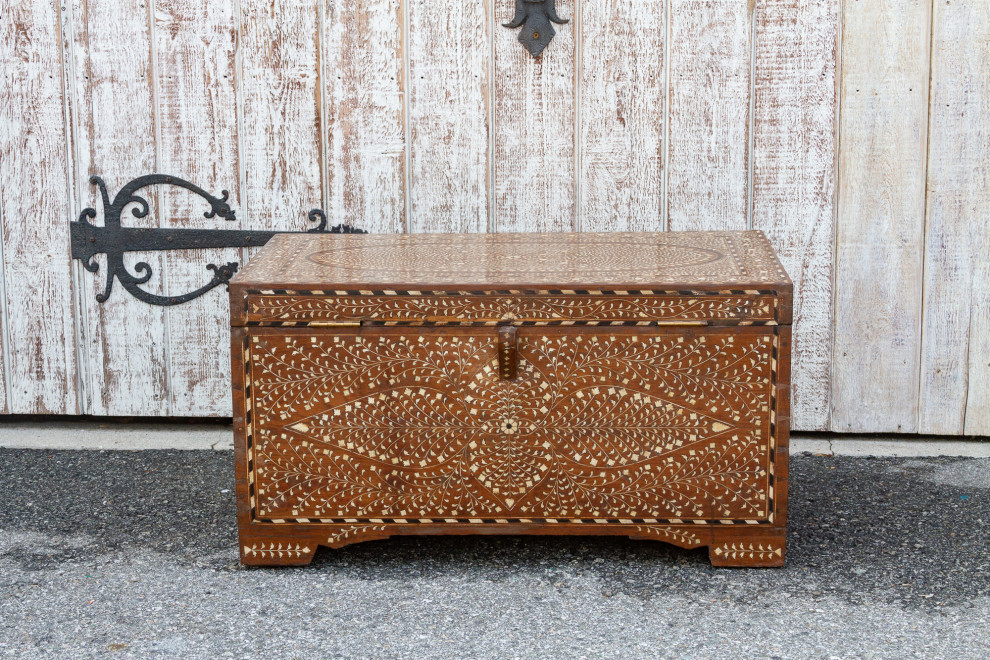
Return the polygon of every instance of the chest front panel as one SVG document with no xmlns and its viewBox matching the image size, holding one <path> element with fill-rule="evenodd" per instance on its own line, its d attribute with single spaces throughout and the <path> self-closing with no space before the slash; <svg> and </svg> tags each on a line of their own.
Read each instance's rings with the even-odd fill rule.
<svg viewBox="0 0 990 660">
<path fill-rule="evenodd" d="M 519 328 L 517 376 L 511 381 L 500 377 L 494 328 L 365 328 L 350 330 L 252 330 L 243 346 L 249 389 L 252 518 L 256 520 L 361 520 L 502 521 L 509 519 L 607 521 L 617 519 L 647 519 L 679 522 L 768 522 L 773 519 L 774 387 L 779 336 L 774 327 L 728 328 Z"/>
</svg>

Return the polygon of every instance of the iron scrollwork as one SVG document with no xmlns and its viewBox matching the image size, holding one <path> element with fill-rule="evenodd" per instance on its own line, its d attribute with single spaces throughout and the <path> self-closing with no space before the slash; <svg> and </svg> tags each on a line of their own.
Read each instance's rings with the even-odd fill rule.
<svg viewBox="0 0 990 660">
<path fill-rule="evenodd" d="M 147 199 L 138 193 L 142 189 L 160 184 L 180 187 L 204 199 L 210 205 L 203 217 L 236 221 L 236 214 L 228 203 L 229 193 L 225 189 L 218 198 L 189 182 L 170 175 L 153 174 L 139 177 L 126 184 L 111 201 L 104 181 L 98 176 L 90 177 L 90 183 L 99 187 L 104 211 L 104 224 L 100 227 L 89 222 L 98 215 L 94 208 L 84 208 L 77 222 L 70 223 L 72 258 L 79 259 L 88 271 L 96 273 L 101 265 L 94 258 L 101 253 L 106 255 L 107 263 L 106 283 L 103 292 L 96 295 L 97 301 L 103 303 L 109 299 L 115 278 L 135 298 L 151 305 L 172 306 L 191 301 L 219 286 L 228 284 L 239 268 L 239 263 L 207 264 L 205 268 L 213 273 L 210 281 L 196 290 L 177 296 L 159 296 L 141 288 L 153 275 L 151 266 L 143 261 L 136 264 L 132 273 L 124 263 L 124 254 L 131 252 L 257 247 L 263 245 L 278 233 L 368 233 L 347 225 L 339 225 L 329 228 L 326 215 L 320 208 L 310 211 L 308 219 L 318 225 L 304 232 L 287 232 L 219 229 L 144 228 L 122 226 L 121 217 L 126 207 L 133 205 L 132 216 L 143 219 L 151 212 Z"/>
<path fill-rule="evenodd" d="M 538 57 L 549 44 L 556 34 L 553 23 L 561 25 L 570 21 L 561 19 L 557 13 L 555 4 L 556 0 L 516 0 L 515 16 L 512 21 L 502 26 L 513 29 L 523 27 L 517 39 L 527 48 L 533 57 Z"/>
</svg>

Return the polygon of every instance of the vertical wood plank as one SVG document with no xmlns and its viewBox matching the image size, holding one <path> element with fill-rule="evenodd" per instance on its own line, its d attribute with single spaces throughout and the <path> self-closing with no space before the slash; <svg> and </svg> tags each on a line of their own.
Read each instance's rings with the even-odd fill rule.
<svg viewBox="0 0 990 660">
<path fill-rule="evenodd" d="M 236 17 L 234 0 L 217 0 L 206 3 L 190 0 L 158 0 L 154 19 L 158 68 L 157 85 L 158 112 L 161 122 L 160 170 L 184 178 L 217 195 L 225 188 L 230 192 L 230 206 L 240 210 L 236 112 L 234 98 Z M 230 415 L 229 315 L 222 288 L 188 303 L 167 309 L 169 354 L 169 414 L 183 416 Z M 177 251 L 166 253 L 166 286 L 168 295 L 180 295 L 206 284 L 213 275 L 205 266 L 241 260 L 238 249 Z M 163 225 L 182 227 L 225 228 L 225 220 L 203 218 L 206 202 L 177 188 L 163 188 L 161 195 Z"/>
<path fill-rule="evenodd" d="M 239 132 L 241 136 L 239 157 L 243 160 L 245 188 L 241 193 L 243 216 L 253 229 L 304 229 L 308 210 L 323 204 L 319 42 L 320 4 L 312 0 L 288 0 L 276 2 L 261 0 L 240 0 L 240 51 L 241 67 L 237 82 L 243 121 Z"/>
<path fill-rule="evenodd" d="M 67 148 L 62 95 L 60 26 L 57 3 L 46 1 L 9 1 L 0 2 L 0 152 L 0 219 L 2 223 L 4 315 L 3 319 L 5 350 L 10 362 L 0 364 L 11 387 L 0 396 L 1 412 L 68 414 L 77 413 L 76 372 L 68 234 Z"/>
<path fill-rule="evenodd" d="M 753 172 L 753 228 L 766 232 L 794 283 L 794 314 L 792 428 L 805 431 L 828 430 L 833 337 L 832 290 L 834 247 L 836 113 L 837 107 L 836 70 L 839 0 L 758 0 L 755 19 L 755 104 Z"/>
<path fill-rule="evenodd" d="M 495 38 L 495 141 L 494 146 L 495 205 L 492 232 L 519 232 L 572 231 L 575 225 L 575 12 L 579 11 L 582 3 L 577 0 L 562 0 L 557 3 L 558 15 L 572 22 L 555 27 L 557 35 L 539 58 L 533 58 L 518 40 L 518 32 L 501 26 L 513 19 L 515 0 L 497 0 Z"/>
<path fill-rule="evenodd" d="M 919 420 L 919 432 L 931 434 L 990 433 L 990 340 L 990 271 L 986 265 L 990 258 L 990 12 L 984 4 L 934 2 L 933 23 L 927 215 Z"/>
<path fill-rule="evenodd" d="M 669 119 L 667 178 L 667 213 L 669 230 L 735 230 L 748 228 L 749 154 L 752 47 L 752 0 L 670 0 L 669 93 Z"/>
<path fill-rule="evenodd" d="M 376 233 L 403 232 L 406 228 L 406 162 L 402 25 L 404 0 L 369 2 L 345 2 L 326 0 L 323 28 L 323 80 L 321 84 L 327 107 L 327 161 L 328 173 L 327 210 L 333 223 L 343 222 Z M 454 17 L 469 10 L 460 7 L 455 11 L 443 6 L 443 11 Z M 442 167 L 444 163 L 431 163 L 432 167 Z"/>
<path fill-rule="evenodd" d="M 974 243 L 973 280 L 968 367 L 969 376 L 964 434 L 974 436 L 990 436 L 990 257 L 990 234 L 986 233 L 987 225 L 985 221 L 982 225 L 984 232 L 980 243 Z M 987 145 L 986 127 L 990 124 L 987 119 L 987 108 L 984 104 L 982 125 L 984 130 L 983 145 Z M 988 218 L 985 205 L 980 217 Z M 985 103 L 990 96 L 984 94 L 981 99 Z M 985 155 L 982 167 L 986 167 L 987 160 Z M 989 42 L 984 40 L 984 46 Z"/>
<path fill-rule="evenodd" d="M 92 206 L 98 210 L 97 223 L 103 219 L 99 193 L 87 180 L 91 173 L 104 177 L 112 196 L 133 177 L 157 171 L 153 99 L 150 12 L 146 4 L 136 8 L 108 0 L 74 0 L 71 4 L 73 33 L 73 150 L 79 207 Z M 117 284 L 107 303 L 96 303 L 95 295 L 103 291 L 106 275 L 105 259 L 101 258 L 101 270 L 95 275 L 84 273 L 85 320 L 86 356 L 89 366 L 90 413 L 98 415 L 159 415 L 167 413 L 168 392 L 165 311 L 134 299 Z M 163 274 L 165 261 L 162 253 L 132 253 L 125 257 L 125 265 L 133 272 L 137 262 L 149 263 L 154 277 L 142 288 L 160 295 L 164 293 Z M 156 191 L 144 191 L 151 208 L 148 216 L 140 220 L 127 211 L 121 219 L 126 226 L 159 226 L 160 216 Z"/>
<path fill-rule="evenodd" d="M 662 134 L 663 130 L 665 1 L 661 0 L 604 0 L 582 3 L 581 140 L 580 204 L 581 228 L 588 231 L 661 231 Z"/>
<path fill-rule="evenodd" d="M 844 0 L 839 165 L 832 430 L 843 432 L 916 432 L 917 424 L 921 335 L 922 251 L 924 232 L 931 3 L 927 0 L 857 2 Z"/>
<path fill-rule="evenodd" d="M 487 228 L 489 211 L 488 160 L 489 69 L 491 64 L 488 17 L 488 3 L 480 0 L 461 4 L 456 11 L 431 0 L 407 0 L 409 4 L 409 42 L 410 78 L 408 84 L 410 98 L 411 170 L 409 232 L 484 232 Z"/>
</svg>

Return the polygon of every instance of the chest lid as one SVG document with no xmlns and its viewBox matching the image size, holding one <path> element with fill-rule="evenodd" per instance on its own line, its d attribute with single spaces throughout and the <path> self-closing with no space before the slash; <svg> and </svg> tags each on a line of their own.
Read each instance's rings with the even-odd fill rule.
<svg viewBox="0 0 990 660">
<path fill-rule="evenodd" d="M 457 297 L 519 298 L 603 300 L 717 298 L 738 302 L 773 299 L 772 317 L 776 322 L 789 323 L 792 285 L 764 234 L 758 231 L 734 232 L 679 232 L 645 233 L 328 235 L 285 234 L 274 237 L 230 283 L 233 325 L 246 325 L 249 321 L 248 301 L 252 298 L 296 296 L 318 299 L 413 297 L 447 301 Z M 748 318 L 730 314 L 725 320 Z"/>
</svg>

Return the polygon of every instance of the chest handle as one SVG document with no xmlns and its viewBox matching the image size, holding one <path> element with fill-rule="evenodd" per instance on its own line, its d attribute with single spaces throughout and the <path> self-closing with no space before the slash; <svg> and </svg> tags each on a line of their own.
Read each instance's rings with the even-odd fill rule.
<svg viewBox="0 0 990 660">
<path fill-rule="evenodd" d="M 505 380 L 515 380 L 518 372 L 517 364 L 518 360 L 517 339 L 517 330 L 516 326 L 507 325 L 498 327 L 498 351 L 499 373 L 500 379 Z"/>
</svg>

